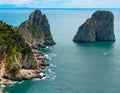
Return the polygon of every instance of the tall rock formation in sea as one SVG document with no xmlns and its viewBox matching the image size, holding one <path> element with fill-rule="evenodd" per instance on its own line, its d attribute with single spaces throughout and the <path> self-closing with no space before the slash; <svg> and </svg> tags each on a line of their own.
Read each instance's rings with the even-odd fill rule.
<svg viewBox="0 0 120 93">
<path fill-rule="evenodd" d="M 97 12 L 93 13 L 92 17 L 86 20 L 86 22 L 79 27 L 78 30 L 77 34 L 75 35 L 73 41 L 78 42 L 88 42 L 103 41 L 113 41 L 115 40 L 114 29 L 114 16 L 112 12 L 108 11 L 95 11 Z"/>
<path fill-rule="evenodd" d="M 47 45 L 54 45 L 55 43 L 52 37 L 52 35 L 50 31 L 50 25 L 47 18 L 45 14 L 41 14 L 43 13 L 39 10 L 37 8 L 35 11 L 31 13 L 28 19 L 19 26 L 19 30 L 22 34 L 26 41 L 27 42 L 31 44 L 34 48 L 38 48 L 39 46 L 43 47 Z"/>
</svg>

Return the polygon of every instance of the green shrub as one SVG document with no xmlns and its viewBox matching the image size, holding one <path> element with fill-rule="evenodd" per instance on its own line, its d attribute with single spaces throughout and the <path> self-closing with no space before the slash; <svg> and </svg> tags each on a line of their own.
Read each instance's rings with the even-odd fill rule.
<svg viewBox="0 0 120 93">
<path fill-rule="evenodd" d="M 5 23 L 2 21 L 0 21 L 0 44 L 2 44 L 6 46 L 6 48 L 5 52 L 7 56 L 6 57 L 6 61 L 7 59 L 6 63 L 6 67 L 7 71 L 15 76 L 17 73 L 18 75 L 19 70 L 20 70 L 19 66 L 15 63 L 14 57 L 20 55 L 18 54 L 22 54 L 22 55 L 24 59 L 24 56 L 29 54 L 32 53 L 31 50 L 31 48 L 26 44 L 24 39 L 17 29 L 15 28 L 11 25 L 9 25 Z"/>
</svg>

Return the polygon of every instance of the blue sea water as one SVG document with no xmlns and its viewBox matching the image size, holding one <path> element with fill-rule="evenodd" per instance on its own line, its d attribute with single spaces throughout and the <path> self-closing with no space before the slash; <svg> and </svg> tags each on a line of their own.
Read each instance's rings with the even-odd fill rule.
<svg viewBox="0 0 120 93">
<path fill-rule="evenodd" d="M 57 44 L 54 46 L 50 46 L 46 49 L 41 51 L 47 54 L 51 57 L 52 61 L 45 61 L 51 65 L 46 69 L 45 70 L 46 75 L 47 75 L 46 79 L 42 80 L 36 80 L 19 82 L 17 83 L 13 86 L 8 88 L 4 88 L 3 90 L 4 92 L 13 93 L 120 93 L 120 40 L 120 25 L 119 27 L 120 21 L 120 10 L 118 9 L 108 9 L 106 10 L 111 10 L 114 14 L 115 19 L 114 23 L 114 27 L 116 38 L 116 42 L 105 42 L 87 43 L 83 43 L 79 44 L 72 42 L 72 40 L 77 31 L 78 27 L 88 18 L 91 17 L 92 13 L 99 9 L 88 9 L 80 10 L 82 9 L 79 9 L 75 10 L 42 10 L 42 12 L 46 14 L 48 18 L 49 22 L 51 26 L 51 31 L 54 38 Z M 28 18 L 28 15 L 34 10 L 0 10 L 0 20 L 2 20 L 6 22 L 15 26 L 17 26 L 22 22 Z"/>
</svg>

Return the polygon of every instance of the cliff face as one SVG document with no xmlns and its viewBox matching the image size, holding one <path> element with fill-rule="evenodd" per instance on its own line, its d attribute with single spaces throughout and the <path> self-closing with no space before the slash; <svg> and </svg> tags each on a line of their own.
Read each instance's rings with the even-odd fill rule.
<svg viewBox="0 0 120 93">
<path fill-rule="evenodd" d="M 40 10 L 36 10 L 30 14 L 29 19 L 22 23 L 18 29 L 13 27 L 12 25 L 7 24 L 2 21 L 0 21 L 0 87 L 1 85 L 2 84 L 8 86 L 12 85 L 11 84 L 8 79 L 15 80 L 31 79 L 36 78 L 41 78 L 45 76 L 44 73 L 42 76 L 38 74 L 41 73 L 42 73 L 42 69 L 49 65 L 47 64 L 42 60 L 45 59 L 46 59 L 44 55 L 34 48 L 43 47 L 45 47 L 45 45 L 51 45 L 55 44 L 55 43 L 52 38 L 52 36 L 50 32 L 50 26 L 47 19 L 45 15 L 42 15 L 41 11 Z"/>
<path fill-rule="evenodd" d="M 30 59 L 30 57 L 33 57 L 33 54 L 30 47 L 26 42 L 25 44 L 25 41 L 21 35 L 16 29 L 9 25 L 1 21 L 0 22 L 0 59 L 1 69 L 4 64 L 5 68 L 4 66 L 5 70 L 4 74 L 6 77 L 7 75 L 9 79 L 11 77 L 9 77 L 10 75 L 15 77 L 16 76 L 12 74 L 15 74 L 15 70 L 17 75 L 17 70 L 19 73 L 20 68 L 24 67 L 27 68 L 32 68 L 36 69 L 37 67 L 35 59 L 33 58 Z M 24 64 L 26 64 L 29 63 L 29 65 L 24 66 Z M 34 65 L 32 63 L 33 61 Z"/>
<path fill-rule="evenodd" d="M 39 75 L 39 73 L 43 70 L 39 70 L 47 66 L 42 59 L 37 59 L 37 57 L 42 55 L 42 53 L 41 53 L 37 50 L 32 49 L 31 45 L 30 47 L 28 42 L 27 44 L 25 40 L 22 36 L 17 29 L 16 29 L 12 26 L 5 23 L 1 21 L 0 22 L 0 85 L 2 84 L 8 86 L 11 84 L 5 79 L 17 80 L 28 79 L 32 79 L 37 77 L 38 78 L 42 78 Z"/>
<path fill-rule="evenodd" d="M 77 33 L 74 37 L 73 41 L 78 42 L 87 42 L 102 41 L 113 41 L 115 40 L 114 29 L 114 16 L 112 12 L 108 11 L 96 11 L 92 16 L 91 18 L 90 18 L 83 24 L 78 28 L 78 32 Z"/>
<path fill-rule="evenodd" d="M 54 42 L 50 31 L 50 26 L 48 20 L 49 19 L 47 19 L 45 14 L 42 14 L 40 10 L 36 10 L 30 14 L 29 19 L 24 22 L 19 26 L 19 30 L 22 34 L 26 41 L 30 43 L 33 47 L 38 48 L 40 46 L 48 45 L 52 45 L 56 43 Z"/>
</svg>

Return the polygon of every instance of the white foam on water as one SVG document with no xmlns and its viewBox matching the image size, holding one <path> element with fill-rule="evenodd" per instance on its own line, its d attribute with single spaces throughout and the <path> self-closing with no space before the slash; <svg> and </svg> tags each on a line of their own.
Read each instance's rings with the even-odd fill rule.
<svg viewBox="0 0 120 93">
<path fill-rule="evenodd" d="M 47 78 L 50 80 L 55 80 L 56 78 L 57 77 L 55 71 L 54 73 L 50 67 L 48 70 Z"/>
<path fill-rule="evenodd" d="M 52 71 L 53 70 L 49 68 L 48 71 L 50 74 L 56 74 L 56 73 Z"/>
<path fill-rule="evenodd" d="M 31 81 L 35 81 L 42 80 L 40 78 L 35 78 Z"/>
<path fill-rule="evenodd" d="M 46 78 L 46 76 L 41 79 L 41 80 L 45 80 Z"/>
<path fill-rule="evenodd" d="M 45 53 L 44 58 L 50 61 L 51 60 L 52 60 L 50 56 L 47 54 L 46 55 Z"/>
<path fill-rule="evenodd" d="M 42 77 L 41 79 L 39 78 L 35 78 L 31 81 L 35 81 L 44 80 L 48 77 L 46 76 Z"/>
<path fill-rule="evenodd" d="M 56 65 L 52 64 L 49 65 L 52 67 L 58 67 Z"/>
<path fill-rule="evenodd" d="M 46 75 L 42 72 L 38 74 L 42 77 Z"/>
<path fill-rule="evenodd" d="M 31 81 L 43 80 L 47 79 L 46 78 L 46 74 L 42 72 L 38 74 L 43 78 L 35 78 Z"/>
<path fill-rule="evenodd" d="M 105 56 L 109 54 L 110 53 L 106 52 L 102 54 Z"/>
<path fill-rule="evenodd" d="M 57 76 L 55 75 L 53 75 L 50 80 L 55 80 Z"/>
<path fill-rule="evenodd" d="M 57 76 L 54 74 L 47 74 L 46 78 L 50 80 L 55 80 Z"/>
<path fill-rule="evenodd" d="M 21 84 L 25 81 L 23 79 L 22 81 L 17 84 Z"/>
<path fill-rule="evenodd" d="M 50 57 L 56 57 L 57 55 L 53 53 L 52 54 L 51 52 Z"/>
<path fill-rule="evenodd" d="M 48 47 L 50 46 L 46 46 L 46 49 L 50 48 Z"/>
<path fill-rule="evenodd" d="M 2 89 L 3 88 L 7 87 L 5 85 L 1 85 Z"/>
<path fill-rule="evenodd" d="M 13 83 L 13 85 L 19 82 L 20 81 L 15 81 L 9 80 L 12 85 Z"/>
<path fill-rule="evenodd" d="M 53 48 L 49 46 L 46 46 L 45 50 L 52 50 Z"/>
</svg>

